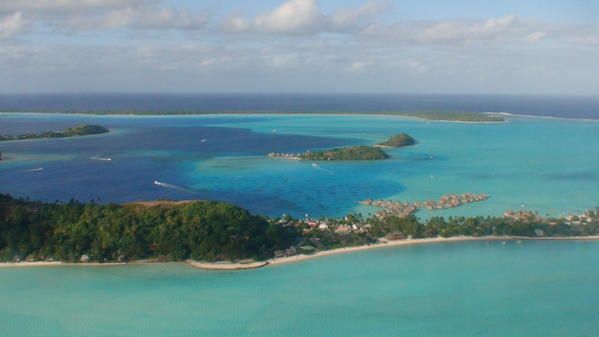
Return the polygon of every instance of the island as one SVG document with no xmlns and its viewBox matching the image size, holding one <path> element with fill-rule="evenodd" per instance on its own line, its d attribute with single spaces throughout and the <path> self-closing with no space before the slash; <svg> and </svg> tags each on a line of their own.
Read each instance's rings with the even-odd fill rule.
<svg viewBox="0 0 599 337">
<path fill-rule="evenodd" d="M 107 133 L 111 130 L 99 125 L 79 125 L 60 131 L 52 131 L 40 133 L 36 133 L 17 135 L 0 135 L 0 141 L 22 140 L 31 139 L 56 138 L 62 138 L 78 136 L 82 136 L 100 134 Z"/>
<path fill-rule="evenodd" d="M 82 203 L 74 200 L 67 202 L 41 202 L 15 198 L 0 194 L 0 262 L 0 266 L 73 264 L 82 265 L 95 265 L 108 263 L 185 261 L 198 268 L 234 270 L 256 268 L 337 253 L 403 244 L 468 240 L 577 239 L 599 239 L 599 208 L 575 215 L 554 218 L 542 217 L 535 212 L 507 211 L 503 217 L 432 217 L 424 221 L 410 213 L 403 216 L 390 212 L 366 218 L 359 214 L 350 214 L 341 218 L 294 218 L 287 215 L 280 217 L 259 216 L 233 205 L 212 201 L 154 202 L 127 204 Z M 455 197 L 466 202 L 485 198 L 469 194 Z"/>
<path fill-rule="evenodd" d="M 303 153 L 299 153 L 295 154 L 291 153 L 269 153 L 268 156 L 275 158 L 282 158 L 299 160 L 322 161 L 342 161 L 365 160 L 381 160 L 390 158 L 390 156 L 378 147 L 372 146 L 361 145 L 357 146 L 347 147 L 315 151 L 307 151 Z"/>
<path fill-rule="evenodd" d="M 238 111 L 232 110 L 225 113 L 242 115 L 247 114 L 262 114 L 266 115 L 271 114 L 300 115 L 374 115 L 397 116 L 410 117 L 427 120 L 436 121 L 444 121 L 474 123 L 496 123 L 505 122 L 504 116 L 497 114 L 473 112 L 439 111 L 387 111 L 379 112 L 357 111 L 344 111 L 346 112 L 330 111 L 300 112 L 292 111 Z M 47 113 L 73 113 L 103 115 L 143 115 L 147 116 L 160 115 L 214 115 L 223 114 L 223 112 L 196 110 L 151 111 L 133 110 L 77 110 L 62 109 L 58 110 L 47 110 L 42 112 Z M 20 110 L 15 108 L 11 108 L 0 112 L 20 112 L 27 113 L 27 110 Z"/>
<path fill-rule="evenodd" d="M 442 111 L 421 111 L 419 112 L 405 112 L 385 113 L 385 114 L 402 116 L 435 121 L 461 122 L 466 123 L 500 123 L 505 122 L 505 118 L 502 115 L 486 113 L 468 112 Z"/>
<path fill-rule="evenodd" d="M 415 145 L 416 144 L 416 140 L 412 137 L 409 135 L 405 133 L 402 133 L 394 135 L 387 140 L 376 144 L 376 146 L 383 147 L 402 147 L 406 146 Z"/>
<path fill-rule="evenodd" d="M 394 135 L 387 140 L 379 143 L 373 146 L 363 145 L 314 151 L 307 151 L 303 153 L 276 153 L 272 152 L 268 154 L 269 157 L 299 160 L 322 161 L 342 161 L 365 160 L 381 160 L 391 158 L 388 154 L 380 148 L 385 147 L 401 147 L 413 145 L 417 143 L 415 139 L 406 133 L 402 133 Z"/>
</svg>

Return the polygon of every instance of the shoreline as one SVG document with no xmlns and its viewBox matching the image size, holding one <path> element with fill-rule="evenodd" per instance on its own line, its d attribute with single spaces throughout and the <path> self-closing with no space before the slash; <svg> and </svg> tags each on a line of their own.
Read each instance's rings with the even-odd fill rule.
<svg viewBox="0 0 599 337">
<path fill-rule="evenodd" d="M 52 262 L 43 261 L 27 262 L 0 262 L 0 269 L 11 268 L 44 267 L 62 266 L 65 267 L 104 267 L 134 265 L 168 263 L 184 263 L 193 268 L 216 271 L 234 271 L 256 269 L 271 266 L 283 265 L 334 255 L 344 254 L 369 250 L 376 249 L 428 244 L 453 243 L 475 241 L 599 241 L 599 235 L 592 236 L 552 237 L 501 236 L 484 236 L 480 237 L 466 236 L 458 236 L 445 238 L 441 237 L 429 238 L 396 240 L 392 241 L 381 241 L 375 244 L 349 247 L 344 247 L 321 251 L 309 255 L 301 254 L 288 257 L 276 258 L 272 258 L 268 260 L 243 263 L 225 262 L 206 262 L 196 261 L 189 259 L 182 261 L 163 262 L 152 260 L 139 260 L 128 262 L 93 262 L 85 263 L 54 261 Z"/>
</svg>

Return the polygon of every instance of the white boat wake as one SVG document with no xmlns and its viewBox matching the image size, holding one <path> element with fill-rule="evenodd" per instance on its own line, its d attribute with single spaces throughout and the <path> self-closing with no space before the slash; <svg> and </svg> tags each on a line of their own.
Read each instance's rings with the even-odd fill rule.
<svg viewBox="0 0 599 337">
<path fill-rule="evenodd" d="M 330 170 L 323 168 L 318 164 L 316 163 L 312 163 L 312 167 L 314 167 L 316 169 L 326 172 L 330 174 L 334 174 L 334 172 Z"/>
<path fill-rule="evenodd" d="M 25 172 L 38 172 L 43 170 L 43 168 L 35 168 L 33 169 L 25 170 Z"/>
<path fill-rule="evenodd" d="M 175 185 L 162 182 L 155 180 L 154 183 L 154 185 L 166 188 L 174 189 L 190 193 L 194 193 L 195 192 L 191 190 L 180 186 Z"/>
<path fill-rule="evenodd" d="M 89 158 L 93 160 L 106 161 L 112 161 L 112 158 L 108 157 L 103 157 L 93 156 Z"/>
</svg>

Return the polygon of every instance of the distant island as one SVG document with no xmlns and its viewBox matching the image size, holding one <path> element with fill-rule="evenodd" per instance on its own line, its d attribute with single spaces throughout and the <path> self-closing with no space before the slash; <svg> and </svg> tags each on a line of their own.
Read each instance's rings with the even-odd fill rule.
<svg viewBox="0 0 599 337">
<path fill-rule="evenodd" d="M 377 160 L 388 159 L 390 156 L 378 147 L 368 146 L 363 145 L 359 146 L 348 147 L 319 151 L 307 152 L 300 155 L 300 159 L 304 160 L 325 161 L 355 160 Z"/>
<path fill-rule="evenodd" d="M 157 202 L 124 205 L 71 202 L 35 202 L 0 194 L 0 261 L 8 262 L 51 263 L 64 262 L 87 263 L 123 262 L 149 259 L 153 261 L 178 261 L 191 259 L 205 262 L 194 265 L 203 268 L 223 268 L 244 269 L 302 259 L 314 254 L 325 255 L 329 252 L 351 251 L 351 247 L 358 249 L 413 242 L 439 242 L 445 238 L 497 239 L 501 240 L 534 238 L 545 239 L 574 237 L 596 239 L 599 232 L 599 208 L 587 211 L 582 214 L 556 218 L 544 218 L 533 212 L 509 211 L 502 217 L 432 217 L 424 222 L 411 214 L 400 216 L 394 212 L 386 212 L 367 218 L 352 213 L 343 218 L 297 219 L 287 216 L 277 218 L 254 215 L 243 209 L 226 203 L 209 201 Z"/>
<path fill-rule="evenodd" d="M 321 161 L 341 161 L 364 160 L 383 160 L 391 157 L 379 147 L 402 147 L 416 144 L 416 139 L 405 133 L 401 133 L 392 136 L 387 140 L 379 143 L 373 146 L 362 145 L 358 146 L 346 147 L 314 151 L 307 151 L 303 153 L 269 153 L 268 157 L 300 160 Z"/>
<path fill-rule="evenodd" d="M 283 111 L 279 112 L 265 111 L 238 111 L 214 112 L 197 110 L 183 111 L 136 111 L 132 110 L 96 111 L 74 111 L 66 110 L 64 111 L 42 111 L 45 113 L 75 113 L 101 115 L 143 115 L 147 116 L 160 115 L 207 115 L 230 114 L 237 114 L 241 115 L 250 114 L 261 114 L 268 115 L 276 114 L 299 115 L 303 114 L 310 115 L 377 115 L 410 117 L 434 121 L 468 122 L 473 123 L 505 122 L 504 116 L 493 114 L 470 112 L 432 111 L 419 111 L 411 112 L 395 111 L 371 112 L 349 111 L 345 112 L 341 111 L 303 112 L 287 112 Z M 16 110 L 13 109 L 5 112 L 13 112 Z M 27 111 L 19 111 L 17 112 L 27 113 Z"/>
<path fill-rule="evenodd" d="M 364 160 L 381 160 L 390 158 L 390 156 L 378 147 L 362 145 L 360 146 L 356 146 L 330 149 L 326 150 L 313 151 L 309 151 L 302 153 L 292 154 L 294 153 L 269 153 L 268 156 L 275 158 L 282 158 L 299 160 L 322 161 L 341 161 Z"/>
<path fill-rule="evenodd" d="M 60 131 L 52 131 L 40 133 L 25 134 L 19 135 L 0 135 L 0 141 L 22 140 L 31 139 L 56 138 L 64 138 L 69 137 L 90 135 L 108 133 L 110 130 L 102 126 L 96 125 L 79 125 Z"/>
<path fill-rule="evenodd" d="M 416 118 L 435 121 L 448 121 L 459 122 L 482 123 L 494 123 L 505 122 L 505 118 L 501 115 L 484 113 L 466 112 L 456 112 L 434 111 L 427 111 L 425 112 L 405 112 L 387 113 L 389 114 Z"/>
<path fill-rule="evenodd" d="M 402 133 L 394 135 L 387 140 L 383 142 L 376 144 L 377 146 L 388 147 L 401 147 L 408 146 L 416 144 L 416 140 L 412 137 L 409 135 L 405 133 Z"/>
</svg>

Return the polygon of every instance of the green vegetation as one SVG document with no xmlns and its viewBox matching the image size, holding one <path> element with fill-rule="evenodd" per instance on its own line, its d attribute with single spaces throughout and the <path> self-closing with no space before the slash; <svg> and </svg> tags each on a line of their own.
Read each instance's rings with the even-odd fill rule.
<svg viewBox="0 0 599 337">
<path fill-rule="evenodd" d="M 401 147 L 416 144 L 416 140 L 404 132 L 400 134 L 396 134 L 386 141 L 379 143 L 374 146 L 368 146 L 364 145 L 358 146 L 338 148 L 326 150 L 312 151 L 308 151 L 304 153 L 297 154 L 289 153 L 269 153 L 268 156 L 276 158 L 287 158 L 303 160 L 322 161 L 340 161 L 363 160 L 381 160 L 391 158 L 388 154 L 379 147 Z"/>
<path fill-rule="evenodd" d="M 151 258 L 167 261 L 191 258 L 206 261 L 252 259 L 262 260 L 274 256 L 276 250 L 296 250 L 307 254 L 322 250 L 375 243 L 381 238 L 419 238 L 464 236 L 521 236 L 525 237 L 586 236 L 599 234 L 599 209 L 585 213 L 583 222 L 580 218 L 543 219 L 537 216 L 527 216 L 519 218 L 501 217 L 451 217 L 447 220 L 441 217 L 434 217 L 423 223 L 412 215 L 405 217 L 373 217 L 365 219 L 359 215 L 316 220 L 298 220 L 288 217 L 274 219 L 252 215 L 243 209 L 220 202 L 200 201 L 181 204 L 164 204 L 150 207 L 141 205 L 103 205 L 73 201 L 66 203 L 45 203 L 20 200 L 0 194 L 0 261 L 31 260 L 44 260 L 79 261 L 84 254 L 92 261 L 122 261 Z"/>
<path fill-rule="evenodd" d="M 370 146 L 356 146 L 352 147 L 338 148 L 334 149 L 302 153 L 299 158 L 303 160 L 312 160 L 317 161 L 328 160 L 332 161 L 349 160 L 380 160 L 389 158 L 389 155 L 379 148 Z"/>
<path fill-rule="evenodd" d="M 80 125 L 61 131 L 52 131 L 34 134 L 26 134 L 13 136 L 11 135 L 0 135 L 0 141 L 21 140 L 29 139 L 52 138 L 61 138 L 79 136 L 108 133 L 110 130 L 102 126 L 96 125 Z"/>
<path fill-rule="evenodd" d="M 395 147 L 399 147 L 408 146 L 416 144 L 416 140 L 412 137 L 409 135 L 405 133 L 401 133 L 392 136 L 386 141 L 378 143 L 377 145 L 382 146 Z"/>
<path fill-rule="evenodd" d="M 293 228 L 286 228 L 269 223 L 266 218 L 252 215 L 240 208 L 220 202 L 200 201 L 186 204 L 148 207 L 140 205 L 101 205 L 93 203 L 84 204 L 74 201 L 66 203 L 42 203 L 17 200 L 5 195 L 0 195 L 0 260 L 13 260 L 14 256 L 24 259 L 52 259 L 66 261 L 78 261 L 82 255 L 87 255 L 91 261 L 117 261 L 141 259 L 154 257 L 166 260 L 180 260 L 190 258 L 198 260 L 232 260 L 244 258 L 264 259 L 272 255 L 273 250 L 290 246 L 297 235 Z"/>
<path fill-rule="evenodd" d="M 542 236 L 546 237 L 557 236 L 582 236 L 597 235 L 599 231 L 599 222 L 575 225 L 569 224 L 564 218 L 553 221 L 546 219 L 519 220 L 502 217 L 451 217 L 447 219 L 436 217 L 431 218 L 425 223 L 420 222 L 414 215 L 402 218 L 391 217 L 378 221 L 371 234 L 378 236 L 395 231 L 414 238 L 469 236 L 479 237 L 484 236 L 511 236 L 534 237 Z"/>
</svg>

